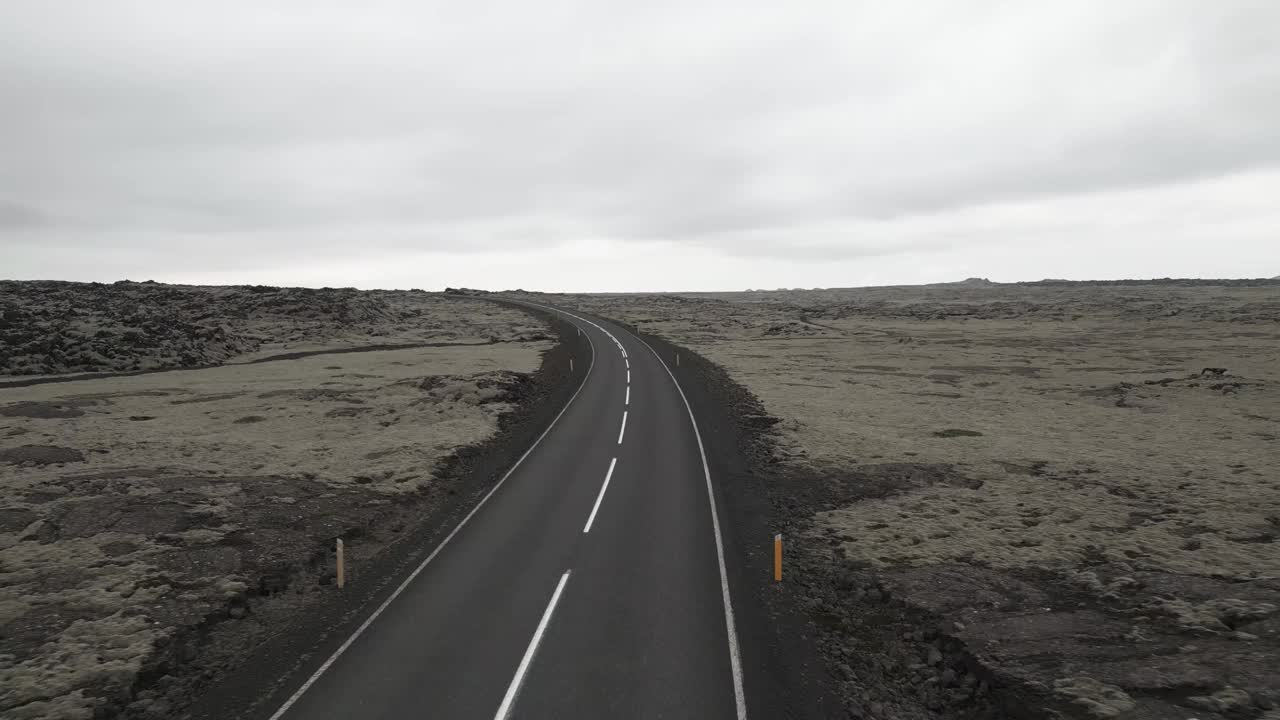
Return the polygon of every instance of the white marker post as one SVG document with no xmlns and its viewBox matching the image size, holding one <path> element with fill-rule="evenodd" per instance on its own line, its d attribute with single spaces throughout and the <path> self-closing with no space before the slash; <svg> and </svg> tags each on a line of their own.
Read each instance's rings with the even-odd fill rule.
<svg viewBox="0 0 1280 720">
<path fill-rule="evenodd" d="M 774 542 L 774 578 L 775 582 L 782 582 L 782 567 L 783 557 L 782 536 L 780 533 L 775 535 Z"/>
<path fill-rule="evenodd" d="M 574 360 L 571 356 L 570 361 L 570 365 L 571 375 L 574 371 Z"/>
<path fill-rule="evenodd" d="M 680 365 L 680 356 L 678 352 L 676 355 L 676 364 L 678 368 Z"/>
<path fill-rule="evenodd" d="M 336 582 L 337 586 L 340 590 L 344 588 L 345 582 L 345 570 L 344 547 L 344 541 L 339 537 L 336 542 Z"/>
</svg>

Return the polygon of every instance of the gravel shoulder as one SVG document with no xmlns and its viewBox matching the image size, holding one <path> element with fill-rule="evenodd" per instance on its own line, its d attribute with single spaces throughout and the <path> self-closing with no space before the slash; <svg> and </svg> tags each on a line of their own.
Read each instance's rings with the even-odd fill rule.
<svg viewBox="0 0 1280 720">
<path fill-rule="evenodd" d="M 1280 287 L 1276 286 L 1142 285 L 905 288 L 697 296 L 551 296 L 547 298 L 622 321 L 687 349 L 725 371 L 761 408 L 740 411 L 742 431 L 756 437 L 745 482 L 769 500 L 770 523 L 795 539 L 787 550 L 799 565 L 787 589 L 822 647 L 827 670 L 842 686 L 846 709 L 864 717 L 1260 717 L 1280 703 L 1276 669 L 1280 662 L 1280 457 L 1277 447 L 1280 388 L 1274 349 L 1280 345 Z"/>
</svg>

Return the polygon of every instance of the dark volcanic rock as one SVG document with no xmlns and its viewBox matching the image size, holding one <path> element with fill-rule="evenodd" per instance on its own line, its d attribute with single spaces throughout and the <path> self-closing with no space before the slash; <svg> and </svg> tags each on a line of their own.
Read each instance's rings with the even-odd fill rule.
<svg viewBox="0 0 1280 720">
<path fill-rule="evenodd" d="M 26 445 L 13 448 L 0 450 L 0 462 L 15 464 L 32 463 L 38 465 L 43 465 L 72 462 L 82 462 L 85 458 L 80 451 L 69 448 L 54 446 L 32 445 Z"/>
<path fill-rule="evenodd" d="M 116 372 L 215 365 L 261 346 L 261 336 L 228 326 L 253 321 L 292 319 L 317 329 L 372 323 L 396 315 L 385 299 L 350 288 L 337 289 L 283 288 L 255 286 L 225 287 L 193 287 L 123 281 L 111 284 L 42 281 L 32 282 L 0 281 L 0 375 L 56 374 L 78 372 Z"/>
</svg>

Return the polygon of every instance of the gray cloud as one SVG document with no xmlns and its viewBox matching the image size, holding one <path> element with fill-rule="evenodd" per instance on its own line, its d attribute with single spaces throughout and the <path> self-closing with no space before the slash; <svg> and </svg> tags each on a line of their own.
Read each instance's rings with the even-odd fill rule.
<svg viewBox="0 0 1280 720">
<path fill-rule="evenodd" d="M 1280 7 L 1270 3 L 1130 2 L 819 3 L 803 10 L 727 2 L 598 3 L 338 3 L 235 2 L 200 8 L 146 0 L 68 3 L 10 2 L 0 13 L 0 243 L 11 262 L 4 275 L 91 276 L 103 268 L 142 267 L 152 275 L 275 270 L 280 282 L 303 281 L 294 258 L 329 262 L 335 274 L 354 257 L 385 254 L 387 278 L 412 253 L 484 257 L 535 252 L 529 272 L 573 261 L 575 243 L 602 243 L 614 253 L 662 242 L 671 252 L 751 260 L 878 263 L 897 255 L 925 265 L 959 247 L 1008 246 L 1014 230 L 1002 208 L 1015 204 L 1036 218 L 1017 227 L 1019 252 L 1032 254 L 1079 224 L 1065 212 L 1079 195 L 1158 205 L 1180 186 L 1240 176 L 1257 192 L 1280 191 L 1270 170 L 1280 167 L 1280 51 L 1266 31 L 1280 25 Z M 1273 217 L 1260 208 L 1252 232 L 1235 236 L 1249 262 L 1266 257 Z M 1155 212 L 1143 226 L 1124 228 L 1134 243 L 1171 236 Z M 603 272 L 643 272 L 661 282 L 662 267 L 631 264 Z M 1205 196 L 1204 217 L 1219 216 L 1226 196 Z M 1079 242 L 1115 242 L 1105 228 Z M 1191 258 L 1194 243 L 1168 251 Z"/>
<path fill-rule="evenodd" d="M 0 200 L 0 232 L 4 229 L 16 229 L 36 227 L 42 224 L 46 221 L 44 214 L 37 209 L 29 206 Z"/>
</svg>

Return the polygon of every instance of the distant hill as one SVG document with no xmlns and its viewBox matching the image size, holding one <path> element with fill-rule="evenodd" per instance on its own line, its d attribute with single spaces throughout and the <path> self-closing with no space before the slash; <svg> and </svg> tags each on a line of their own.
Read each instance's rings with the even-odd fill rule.
<svg viewBox="0 0 1280 720">
<path fill-rule="evenodd" d="M 1280 281 L 1280 277 L 1275 278 L 1237 279 L 1162 278 L 1156 279 L 1090 280 L 1079 281 L 1063 280 L 1046 280 L 1011 283 L 1020 286 L 1042 287 L 1063 286 L 1178 286 L 1189 287 L 1218 286 L 1237 287 L 1270 286 Z"/>
<path fill-rule="evenodd" d="M 956 287 L 977 288 L 998 287 L 1002 283 L 993 282 L 986 278 L 971 277 L 961 281 L 927 284 L 926 287 Z"/>
<path fill-rule="evenodd" d="M 873 286 L 877 289 L 896 288 L 989 289 L 1023 287 L 1084 287 L 1143 286 L 1204 287 L 1214 286 L 1231 287 L 1267 287 L 1280 286 L 1280 276 L 1271 278 L 1233 279 L 1171 278 L 1104 280 L 1073 280 L 1050 278 L 1037 281 L 997 282 L 985 278 L 973 277 L 958 281 L 917 285 Z M 749 289 L 743 292 L 756 294 L 858 290 L 873 289 L 867 287 L 834 287 L 830 288 L 817 288 L 807 291 L 802 288 Z M 685 296 L 710 298 L 724 293 L 674 293 Z"/>
</svg>

